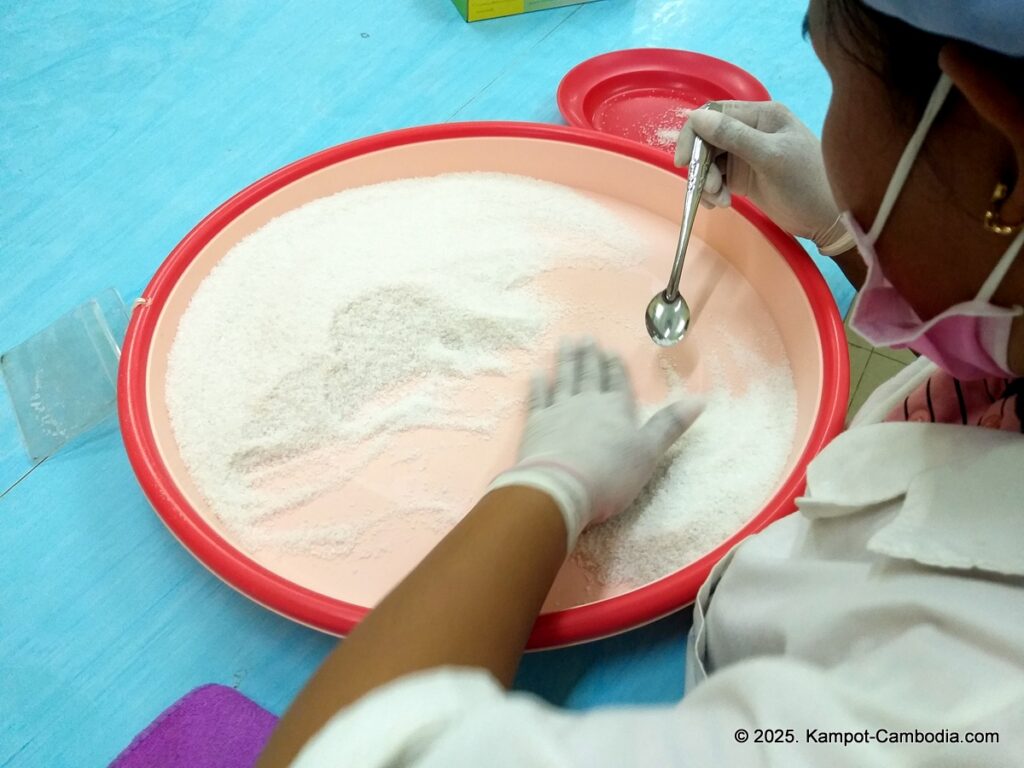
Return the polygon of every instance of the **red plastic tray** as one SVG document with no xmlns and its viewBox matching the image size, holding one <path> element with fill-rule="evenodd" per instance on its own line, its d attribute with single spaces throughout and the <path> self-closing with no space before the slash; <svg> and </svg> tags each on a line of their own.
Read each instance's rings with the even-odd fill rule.
<svg viewBox="0 0 1024 768">
<path fill-rule="evenodd" d="M 151 355 L 163 308 L 192 261 L 221 232 L 250 208 L 282 188 L 335 164 L 415 143 L 492 137 L 536 140 L 545 147 L 562 142 L 622 155 L 658 170 L 681 174 L 665 154 L 624 139 L 579 129 L 539 124 L 498 122 L 435 125 L 390 132 L 346 143 L 299 160 L 268 175 L 230 198 L 199 223 L 166 258 L 145 290 L 143 303 L 134 310 L 124 343 L 118 380 L 119 416 L 127 454 L 147 498 L 173 534 L 203 564 L 230 585 L 257 602 L 292 619 L 327 632 L 345 635 L 368 613 L 366 607 L 339 600 L 301 586 L 260 565 L 226 540 L 191 506 L 160 449 L 153 425 Z M 810 422 L 809 437 L 790 474 L 759 513 L 712 552 L 667 577 L 621 595 L 540 616 L 529 641 L 530 648 L 556 647 L 608 636 L 662 617 L 692 602 L 712 566 L 738 541 L 794 509 L 794 499 L 804 487 L 806 464 L 842 429 L 848 388 L 848 362 L 842 325 L 826 282 L 800 245 L 746 201 L 738 197 L 733 206 L 785 260 L 808 300 L 821 353 L 820 400 Z"/>
<path fill-rule="evenodd" d="M 561 114 L 570 125 L 592 129 L 630 139 L 666 151 L 675 150 L 671 134 L 686 122 L 679 110 L 699 107 L 711 100 L 767 100 L 771 98 L 767 90 L 753 75 L 730 63 L 707 55 L 682 50 L 650 48 L 615 51 L 582 62 L 567 73 L 558 87 L 557 100 Z"/>
</svg>

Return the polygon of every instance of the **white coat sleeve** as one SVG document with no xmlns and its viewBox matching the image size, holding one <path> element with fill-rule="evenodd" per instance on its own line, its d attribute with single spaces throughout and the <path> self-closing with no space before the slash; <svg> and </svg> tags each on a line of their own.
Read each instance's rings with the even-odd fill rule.
<svg viewBox="0 0 1024 768">
<path fill-rule="evenodd" d="M 939 641 L 931 652 L 914 646 L 933 643 L 936 637 L 900 638 L 896 646 L 870 659 L 853 659 L 827 671 L 781 656 L 741 662 L 714 674 L 676 706 L 657 708 L 612 708 L 577 714 L 558 710 L 526 694 L 505 694 L 490 677 L 476 670 L 444 669 L 410 676 L 382 688 L 335 716 L 298 756 L 295 768 L 383 767 L 434 768 L 483 765 L 489 768 L 600 768 L 604 766 L 743 766 L 747 768 L 797 768 L 827 765 L 837 768 L 904 768 L 975 765 L 1016 767 L 1024 748 L 1019 726 L 1024 720 L 1024 695 L 1019 670 L 1002 675 L 991 664 L 972 682 L 972 660 L 959 655 L 955 664 L 964 670 L 962 705 L 938 712 L 928 706 L 928 676 L 935 677 L 930 662 L 953 649 Z M 968 733 L 996 734 L 997 744 L 964 743 Z M 758 743 L 758 729 L 772 729 L 773 743 Z M 919 650 L 925 658 L 899 658 Z M 961 742 L 950 743 L 953 732 Z"/>
</svg>

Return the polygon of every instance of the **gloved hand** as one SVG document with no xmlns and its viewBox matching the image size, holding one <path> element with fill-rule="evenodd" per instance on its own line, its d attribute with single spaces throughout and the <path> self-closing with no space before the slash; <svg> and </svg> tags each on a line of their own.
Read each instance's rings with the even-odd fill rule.
<svg viewBox="0 0 1024 768">
<path fill-rule="evenodd" d="M 778 102 L 721 101 L 723 112 L 692 110 L 678 138 L 675 157 L 676 167 L 688 165 L 696 134 L 721 152 L 709 171 L 702 198 L 710 206 L 729 206 L 732 193 L 746 196 L 781 227 L 794 235 L 813 240 L 823 255 L 833 256 L 853 248 L 854 242 L 842 223 L 827 180 L 818 139 L 788 108 Z"/>
<path fill-rule="evenodd" d="M 588 524 L 602 522 L 626 509 L 648 482 L 660 458 L 700 414 L 701 404 L 694 402 L 668 404 L 642 425 L 637 424 L 636 405 L 624 363 L 616 356 L 603 353 L 593 342 L 585 341 L 579 344 L 562 342 L 553 385 L 544 372 L 536 374 L 531 385 L 528 416 L 520 447 L 518 464 L 496 477 L 488 490 L 514 485 L 530 486 L 550 494 L 564 515 L 568 536 L 567 551 L 572 552 L 580 533 Z"/>
</svg>

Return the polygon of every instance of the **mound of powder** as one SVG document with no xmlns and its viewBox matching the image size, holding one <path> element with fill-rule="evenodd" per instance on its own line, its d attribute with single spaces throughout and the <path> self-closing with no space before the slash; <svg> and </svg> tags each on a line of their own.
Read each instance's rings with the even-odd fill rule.
<svg viewBox="0 0 1024 768">
<path fill-rule="evenodd" d="M 546 270 L 579 262 L 591 267 L 626 268 L 644 258 L 634 232 L 604 205 L 568 187 L 512 175 L 473 172 L 391 182 L 352 189 L 308 203 L 267 223 L 233 247 L 199 286 L 182 318 L 169 356 L 165 398 L 182 457 L 198 487 L 219 519 L 252 542 L 255 524 L 341 484 L 383 451 L 394 434 L 424 426 L 491 432 L 498 418 L 520 404 L 493 402 L 489 419 L 468 419 L 446 395 L 450 383 L 486 374 L 508 373 L 505 358 L 510 350 L 530 349 L 558 313 L 529 283 Z M 317 457 L 338 446 L 351 446 L 355 458 L 344 472 L 326 463 L 317 468 Z M 313 464 L 299 482 L 288 470 L 298 463 Z M 322 530 L 313 537 L 321 545 L 327 536 Z"/>
<path fill-rule="evenodd" d="M 689 108 L 678 107 L 668 110 L 658 118 L 641 126 L 640 131 L 646 143 L 655 147 L 668 149 L 673 148 L 678 140 L 683 124 L 690 110 Z"/>
<path fill-rule="evenodd" d="M 742 393 L 731 393 L 723 386 L 713 384 L 700 417 L 663 458 L 651 482 L 630 508 L 607 523 L 589 529 L 582 535 L 574 557 L 601 582 L 636 587 L 662 577 L 709 552 L 742 527 L 771 494 L 782 476 L 794 437 L 797 409 L 795 388 L 789 366 L 760 366 Z M 726 341 L 722 345 L 735 361 L 748 364 L 756 358 Z M 678 383 L 672 397 L 682 396 Z M 719 371 L 712 381 L 723 379 Z"/>
</svg>

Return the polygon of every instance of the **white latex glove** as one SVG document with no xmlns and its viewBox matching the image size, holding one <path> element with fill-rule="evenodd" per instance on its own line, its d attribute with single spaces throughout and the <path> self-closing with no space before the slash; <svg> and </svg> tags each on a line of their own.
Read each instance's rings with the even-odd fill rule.
<svg viewBox="0 0 1024 768">
<path fill-rule="evenodd" d="M 568 551 L 572 551 L 582 530 L 591 523 L 602 522 L 626 509 L 647 483 L 661 457 L 701 413 L 699 402 L 673 403 L 661 409 L 643 425 L 637 424 L 636 405 L 624 364 L 619 357 L 604 353 L 592 342 L 562 343 L 554 383 L 549 383 L 546 373 L 536 373 L 530 389 L 529 412 L 520 446 L 518 464 L 498 476 L 487 490 L 514 485 L 530 486 L 550 494 L 562 512 L 568 533 Z"/>
<path fill-rule="evenodd" d="M 819 140 L 789 109 L 779 102 L 722 101 L 723 112 L 692 109 L 679 137 L 675 157 L 676 167 L 689 165 L 695 134 L 720 151 L 708 174 L 701 200 L 710 206 L 729 206 L 732 193 L 746 196 L 782 228 L 794 235 L 813 240 L 823 255 L 833 256 L 853 248 L 854 242 L 842 223 L 825 172 Z"/>
</svg>

